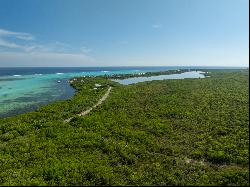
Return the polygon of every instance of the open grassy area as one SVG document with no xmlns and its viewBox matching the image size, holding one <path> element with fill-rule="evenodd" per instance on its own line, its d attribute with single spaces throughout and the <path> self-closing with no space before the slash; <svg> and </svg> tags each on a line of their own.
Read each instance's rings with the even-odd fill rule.
<svg viewBox="0 0 250 187">
<path fill-rule="evenodd" d="M 124 86 L 111 81 L 108 77 L 78 78 L 72 85 L 79 91 L 72 99 L 56 102 L 29 113 L 10 118 L 0 119 L 0 185 L 249 185 L 249 70 L 209 70 L 209 78 L 201 79 L 168 80 L 147 82 Z M 107 90 L 112 85 L 112 90 L 108 98 L 102 104 L 91 111 L 88 115 L 81 117 L 76 115 L 94 105 Z M 68 124 L 63 121 L 71 116 L 75 116 Z M 96 83 L 101 84 L 102 88 L 94 89 Z"/>
</svg>

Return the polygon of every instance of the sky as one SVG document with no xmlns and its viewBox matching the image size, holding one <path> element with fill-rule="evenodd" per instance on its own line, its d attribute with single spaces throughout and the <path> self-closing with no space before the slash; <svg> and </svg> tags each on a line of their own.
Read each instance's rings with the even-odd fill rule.
<svg viewBox="0 0 250 187">
<path fill-rule="evenodd" d="M 249 67 L 249 0 L 243 0 L 21 0 L 0 0 L 0 67 L 67 67 L 112 66 L 226 66 Z"/>
</svg>

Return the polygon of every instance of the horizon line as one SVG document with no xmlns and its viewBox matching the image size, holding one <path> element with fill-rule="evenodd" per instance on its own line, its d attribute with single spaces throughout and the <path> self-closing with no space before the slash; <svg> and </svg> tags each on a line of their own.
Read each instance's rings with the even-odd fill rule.
<svg viewBox="0 0 250 187">
<path fill-rule="evenodd" d="M 172 66 L 174 65 L 169 66 L 165 65 L 159 66 L 161 65 L 153 66 L 149 65 L 146 65 L 142 66 L 13 66 L 9 67 L 5 66 L 1 67 L 0 65 L 0 68 L 100 68 L 117 67 L 216 67 L 239 68 L 249 68 L 249 66 L 217 66 L 201 65 L 180 65 Z"/>
</svg>

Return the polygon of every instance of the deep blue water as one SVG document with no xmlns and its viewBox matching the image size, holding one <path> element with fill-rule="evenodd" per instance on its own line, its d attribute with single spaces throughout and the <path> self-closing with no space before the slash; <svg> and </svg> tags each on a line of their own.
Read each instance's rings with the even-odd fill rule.
<svg viewBox="0 0 250 187">
<path fill-rule="evenodd" d="M 19 114 L 36 109 L 41 106 L 49 103 L 56 100 L 60 100 L 69 98 L 73 96 L 75 92 L 73 88 L 69 84 L 67 80 L 73 77 L 87 76 L 92 76 L 110 74 L 146 73 L 147 72 L 158 71 L 184 69 L 226 69 L 223 67 L 195 67 L 179 66 L 175 67 L 171 66 L 172 67 L 94 67 L 82 68 L 83 67 L 66 68 L 0 68 L 0 117 L 6 117 L 15 115 Z M 59 79 L 62 82 L 58 83 Z"/>
</svg>

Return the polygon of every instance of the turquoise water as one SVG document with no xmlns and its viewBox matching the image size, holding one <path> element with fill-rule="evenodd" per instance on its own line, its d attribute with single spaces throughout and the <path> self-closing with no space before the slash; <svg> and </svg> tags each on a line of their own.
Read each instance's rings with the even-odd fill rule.
<svg viewBox="0 0 250 187">
<path fill-rule="evenodd" d="M 204 78 L 206 77 L 202 74 L 205 72 L 197 71 L 189 71 L 191 72 L 186 72 L 178 74 L 164 75 L 155 76 L 145 77 L 139 77 L 131 78 L 120 80 L 113 80 L 121 84 L 126 85 L 133 84 L 141 82 L 157 80 L 174 79 L 178 79 L 195 78 Z"/>
<path fill-rule="evenodd" d="M 12 116 L 34 110 L 43 105 L 45 105 L 56 100 L 68 99 L 74 95 L 75 91 L 69 84 L 68 81 L 70 78 L 84 76 L 90 76 L 118 74 L 141 73 L 159 71 L 183 69 L 187 69 L 191 68 L 196 69 L 218 69 L 218 67 L 185 67 L 187 66 L 180 67 L 176 67 L 171 67 L 106 67 L 72 68 L 0 68 L 0 118 L 5 117 Z M 122 84 L 129 84 L 146 81 L 155 80 L 160 80 L 172 78 L 178 79 L 185 78 L 202 78 L 203 75 L 195 73 L 187 73 L 189 74 L 166 75 L 146 78 L 148 77 L 133 78 L 125 80 L 118 80 Z M 59 84 L 58 81 L 62 81 Z"/>
<path fill-rule="evenodd" d="M 57 100 L 65 99 L 69 98 L 73 96 L 75 91 L 68 83 L 68 79 L 75 77 L 86 76 L 93 76 L 109 74 L 117 74 L 138 73 L 145 72 L 145 70 L 130 70 L 102 71 L 74 72 L 70 73 L 65 73 L 59 72 L 51 74 L 43 74 L 21 75 L 20 74 L 0 76 L 0 117 L 6 117 L 15 115 L 34 110 L 35 109 L 50 102 Z M 60 81 L 60 83 L 57 82 Z"/>
</svg>

